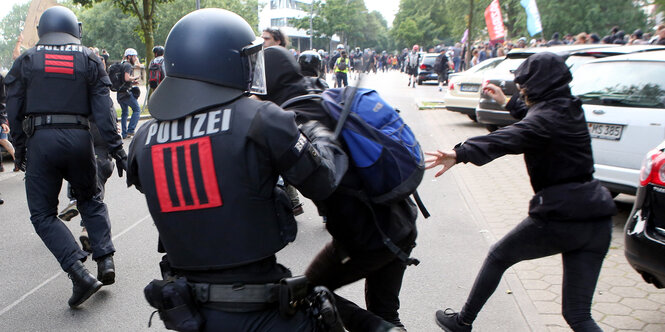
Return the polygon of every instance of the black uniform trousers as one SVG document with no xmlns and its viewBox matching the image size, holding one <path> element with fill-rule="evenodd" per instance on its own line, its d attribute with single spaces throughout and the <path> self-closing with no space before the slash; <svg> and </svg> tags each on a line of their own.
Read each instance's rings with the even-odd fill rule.
<svg viewBox="0 0 665 332">
<path fill-rule="evenodd" d="M 612 228 L 612 222 L 610 216 L 595 220 L 561 221 L 541 220 L 527 217 L 492 247 L 476 279 L 465 305 L 459 315 L 464 322 L 472 323 L 487 300 L 495 290 L 505 270 L 521 261 L 549 256 L 561 253 L 563 262 L 562 303 L 562 313 L 566 321 L 574 331 L 602 331 L 591 317 L 591 303 L 602 264 L 610 244 Z"/>
<path fill-rule="evenodd" d="M 38 235 L 60 264 L 63 270 L 67 270 L 75 261 L 84 259 L 88 255 L 80 247 L 67 227 L 57 218 L 58 196 L 62 186 L 62 180 L 65 179 L 71 184 L 74 195 L 78 202 L 78 208 L 89 235 L 93 252 L 93 260 L 115 252 L 111 239 L 110 223 L 106 205 L 102 201 L 99 187 L 97 183 L 96 168 L 92 138 L 88 130 L 69 128 L 37 128 L 27 142 L 26 195 L 33 225 Z"/>
<path fill-rule="evenodd" d="M 336 305 L 346 329 L 351 332 L 374 331 L 386 321 L 396 326 L 404 327 L 399 318 L 398 310 L 400 306 L 399 296 L 406 264 L 386 248 L 370 251 L 349 253 L 350 259 L 345 262 L 341 261 L 348 255 L 334 239 L 326 245 L 313 260 L 305 273 L 310 284 L 324 286 L 333 291 L 343 286 L 365 278 L 365 298 L 367 310 L 362 309 L 352 302 L 335 294 Z M 415 233 L 398 242 L 397 245 L 408 255 L 415 246 Z"/>
<path fill-rule="evenodd" d="M 204 317 L 206 321 L 203 331 L 218 332 L 236 332 L 241 331 L 264 332 L 313 332 L 317 331 L 315 324 L 314 319 L 303 311 L 299 311 L 293 316 L 286 318 L 281 316 L 277 308 L 269 310 L 250 312 L 227 312 L 214 309 L 204 308 L 200 308 L 200 312 Z"/>
</svg>

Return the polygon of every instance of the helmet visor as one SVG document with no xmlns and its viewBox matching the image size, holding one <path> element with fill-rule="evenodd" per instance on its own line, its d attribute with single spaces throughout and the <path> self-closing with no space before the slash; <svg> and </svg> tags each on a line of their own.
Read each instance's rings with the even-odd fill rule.
<svg viewBox="0 0 665 332">
<path fill-rule="evenodd" d="M 251 45 L 242 50 L 249 61 L 249 76 L 251 79 L 250 87 L 249 91 L 254 94 L 264 95 L 267 94 L 264 54 L 263 49 L 263 41 L 260 37 Z"/>
</svg>

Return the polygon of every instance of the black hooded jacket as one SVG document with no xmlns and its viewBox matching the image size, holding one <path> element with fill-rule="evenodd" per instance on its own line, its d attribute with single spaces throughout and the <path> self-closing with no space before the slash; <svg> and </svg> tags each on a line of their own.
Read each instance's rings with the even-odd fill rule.
<svg viewBox="0 0 665 332">
<path fill-rule="evenodd" d="M 396 243 L 408 236 L 415 238 L 416 232 L 415 221 L 418 214 L 415 205 L 409 200 L 389 205 L 368 204 L 346 193 L 344 189 L 339 189 L 324 201 L 315 202 L 321 213 L 327 217 L 326 227 L 336 242 L 344 247 L 352 257 L 353 252 L 380 249 L 384 247 L 382 238 L 375 225 L 373 215 L 377 218 L 379 224 L 384 233 L 388 235 L 392 241 Z M 266 69 L 266 82 L 267 94 L 259 98 L 272 101 L 279 105 L 291 98 L 307 94 L 306 84 L 300 72 L 299 66 L 291 54 L 285 49 L 281 47 L 269 47 L 264 50 Z M 320 103 L 311 99 L 288 106 L 287 109 L 296 113 L 296 122 L 301 124 L 311 120 L 318 121 L 333 131 L 336 122 L 327 114 Z M 339 187 L 355 190 L 361 190 L 361 180 L 350 162 L 349 167 Z"/>
<path fill-rule="evenodd" d="M 532 187 L 536 195 L 530 204 L 530 216 L 566 220 L 605 217 L 615 213 L 615 208 L 609 192 L 591 177 L 594 171 L 590 137 L 580 101 L 571 95 L 568 84 L 572 77 L 562 58 L 552 53 L 546 52 L 532 55 L 515 71 L 515 82 L 526 90 L 526 98 L 532 106 L 528 107 L 516 94 L 505 107 L 521 121 L 484 136 L 472 137 L 456 147 L 457 162 L 470 162 L 477 165 L 483 165 L 506 154 L 523 154 Z"/>
</svg>

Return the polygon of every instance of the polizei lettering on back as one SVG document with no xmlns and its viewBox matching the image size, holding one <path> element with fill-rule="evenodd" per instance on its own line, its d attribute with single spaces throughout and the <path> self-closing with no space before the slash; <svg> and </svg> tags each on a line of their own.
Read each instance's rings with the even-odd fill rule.
<svg viewBox="0 0 665 332">
<path fill-rule="evenodd" d="M 49 45 L 37 45 L 36 48 L 37 51 L 44 50 L 50 51 L 71 52 L 83 52 L 84 50 L 84 46 L 80 45 L 59 45 L 55 46 Z"/>
<path fill-rule="evenodd" d="M 174 142 L 199 137 L 210 135 L 217 133 L 228 131 L 230 127 L 231 115 L 232 109 L 215 109 L 210 111 L 188 116 L 182 119 L 167 121 L 155 122 L 150 125 L 146 139 L 145 145 L 149 145 L 153 143 L 163 144 L 169 142 Z"/>
</svg>

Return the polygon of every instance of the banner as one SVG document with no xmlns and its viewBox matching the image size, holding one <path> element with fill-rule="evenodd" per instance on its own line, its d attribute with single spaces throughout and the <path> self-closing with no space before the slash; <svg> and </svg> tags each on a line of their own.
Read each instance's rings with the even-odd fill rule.
<svg viewBox="0 0 665 332">
<path fill-rule="evenodd" d="M 505 37 L 505 29 L 503 24 L 503 20 L 500 8 L 499 0 L 493 0 L 490 4 L 485 11 L 485 19 L 487 26 L 488 31 L 490 38 L 490 40 L 494 40 Z"/>
<path fill-rule="evenodd" d="M 530 35 L 533 36 L 538 33 L 542 32 L 542 27 L 541 20 L 537 6 L 536 0 L 521 0 L 520 2 L 521 6 L 525 8 L 526 13 L 527 17 L 527 28 Z"/>
<path fill-rule="evenodd" d="M 37 34 L 37 28 L 39 20 L 43 12 L 47 9 L 53 6 L 57 5 L 55 0 L 33 0 L 30 4 L 22 33 L 23 35 L 23 40 L 22 44 L 23 48 L 30 48 L 34 46 L 37 42 L 39 38 Z"/>
<path fill-rule="evenodd" d="M 461 40 L 462 45 L 463 44 L 466 43 L 466 42 L 468 38 L 468 29 L 466 29 Z"/>
</svg>

